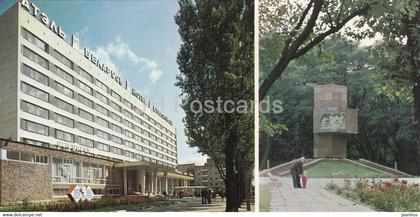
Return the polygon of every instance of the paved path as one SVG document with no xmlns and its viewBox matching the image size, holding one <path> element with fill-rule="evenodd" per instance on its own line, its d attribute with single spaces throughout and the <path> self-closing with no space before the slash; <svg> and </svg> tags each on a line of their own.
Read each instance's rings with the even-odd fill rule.
<svg viewBox="0 0 420 217">
<path fill-rule="evenodd" d="M 283 177 L 280 182 L 280 187 L 271 187 L 271 202 L 270 207 L 271 211 L 288 212 L 329 212 L 327 211 L 336 212 L 366 212 L 375 211 L 365 206 L 357 204 L 349 200 L 343 198 L 335 194 L 324 189 L 327 183 L 331 181 L 331 179 L 314 179 L 308 180 L 308 188 L 304 189 L 296 189 L 292 188 L 292 184 L 291 177 Z M 260 176 L 260 184 L 267 184 L 270 180 Z M 344 183 L 342 179 L 334 179 L 335 184 L 339 184 Z"/>
<path fill-rule="evenodd" d="M 216 202 L 212 201 L 212 204 L 202 204 L 201 202 L 201 198 L 184 198 L 182 199 L 175 199 L 178 203 L 172 205 L 159 207 L 155 207 L 147 209 L 141 210 L 131 210 L 129 211 L 140 212 L 224 212 L 225 210 L 225 202 L 222 202 L 220 198 L 216 198 Z M 242 206 L 239 211 L 246 211 L 246 207 Z M 252 211 L 254 211 L 254 207 L 252 204 Z"/>
</svg>

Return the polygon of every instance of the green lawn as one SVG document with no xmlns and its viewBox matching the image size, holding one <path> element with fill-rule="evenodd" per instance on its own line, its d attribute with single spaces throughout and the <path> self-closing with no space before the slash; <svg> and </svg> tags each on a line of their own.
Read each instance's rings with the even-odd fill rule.
<svg viewBox="0 0 420 217">
<path fill-rule="evenodd" d="M 260 190 L 259 199 L 259 211 L 262 212 L 269 212 L 270 210 L 270 202 L 271 196 L 270 191 L 270 187 L 266 185 L 260 185 L 259 192 Z"/>
<path fill-rule="evenodd" d="M 322 162 L 311 167 L 305 171 L 305 175 L 310 178 L 341 178 L 374 177 L 381 178 L 390 177 L 390 175 L 372 170 L 364 167 L 355 165 L 351 163 L 343 161 L 337 161 L 330 161 Z"/>
</svg>

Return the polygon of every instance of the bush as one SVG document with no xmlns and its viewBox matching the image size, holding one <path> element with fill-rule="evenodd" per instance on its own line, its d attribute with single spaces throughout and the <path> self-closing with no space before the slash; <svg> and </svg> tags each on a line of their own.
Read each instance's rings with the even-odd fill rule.
<svg viewBox="0 0 420 217">
<path fill-rule="evenodd" d="M 344 187 L 338 187 L 337 185 L 331 186 L 331 183 L 327 184 L 326 188 L 337 193 L 338 194 L 351 199 L 359 201 L 377 209 L 382 211 L 399 212 L 420 212 L 420 189 L 418 183 L 410 184 L 405 180 L 401 180 L 396 177 L 389 181 L 377 182 L 374 179 L 370 181 L 363 178 L 355 182 L 354 187 L 346 179 L 345 182 Z"/>
<path fill-rule="evenodd" d="M 90 201 L 81 201 L 77 203 L 69 201 L 60 201 L 44 203 L 31 203 L 27 200 L 23 200 L 21 205 L 17 209 L 16 211 L 53 211 L 58 212 L 65 211 L 69 211 L 73 212 L 80 211 L 97 209 L 103 207 L 116 207 L 124 205 L 135 205 L 144 206 L 148 205 L 162 201 L 166 201 L 166 198 L 150 198 L 142 196 L 136 196 L 132 195 L 130 196 L 104 196 L 98 199 L 94 199 Z"/>
</svg>

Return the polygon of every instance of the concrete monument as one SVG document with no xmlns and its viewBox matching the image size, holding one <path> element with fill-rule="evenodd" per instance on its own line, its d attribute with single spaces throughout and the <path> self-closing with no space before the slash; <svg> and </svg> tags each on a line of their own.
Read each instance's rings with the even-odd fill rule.
<svg viewBox="0 0 420 217">
<path fill-rule="evenodd" d="M 345 86 L 333 84 L 325 84 L 323 85 L 316 85 L 314 88 L 314 104 L 313 121 L 314 143 L 314 157 L 317 158 L 327 157 L 328 158 L 347 157 L 347 136 L 351 134 L 357 134 L 357 110 L 347 108 L 347 87 Z"/>
</svg>

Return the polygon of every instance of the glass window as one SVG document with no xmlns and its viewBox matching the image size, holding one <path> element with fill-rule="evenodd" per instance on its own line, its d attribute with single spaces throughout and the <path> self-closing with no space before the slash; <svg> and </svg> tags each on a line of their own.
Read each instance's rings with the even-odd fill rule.
<svg viewBox="0 0 420 217">
<path fill-rule="evenodd" d="M 120 106 L 112 101 L 110 103 L 111 107 L 120 112 L 121 112 L 121 106 Z"/>
<path fill-rule="evenodd" d="M 47 49 L 47 44 L 28 31 L 26 29 L 22 28 L 22 34 L 23 38 L 27 40 L 44 51 L 48 50 Z"/>
<path fill-rule="evenodd" d="M 55 82 L 56 86 L 55 84 L 55 89 L 59 92 L 71 98 L 74 98 L 74 92 L 70 89 L 63 85 L 57 82 Z"/>
<path fill-rule="evenodd" d="M 98 104 L 96 104 L 96 110 L 101 113 L 107 116 L 109 115 L 109 113 L 108 109 L 104 108 L 106 107 L 101 106 Z"/>
<path fill-rule="evenodd" d="M 133 114 L 127 110 L 124 109 L 124 114 L 128 117 L 132 119 L 133 119 Z"/>
<path fill-rule="evenodd" d="M 20 153 L 16 151 L 7 150 L 7 159 L 18 160 L 20 160 Z"/>
<path fill-rule="evenodd" d="M 122 155 L 123 154 L 123 150 L 119 148 L 113 147 L 112 148 L 112 153 L 119 154 L 117 155 Z"/>
<path fill-rule="evenodd" d="M 33 161 L 33 157 L 34 157 L 32 154 L 26 153 L 21 152 L 20 160 L 22 161 L 26 161 L 31 162 Z"/>
<path fill-rule="evenodd" d="M 132 105 L 128 100 L 124 99 L 123 100 L 123 104 L 125 104 L 128 108 L 132 109 Z"/>
<path fill-rule="evenodd" d="M 98 80 L 97 79 L 95 83 L 96 85 L 97 86 L 106 92 L 108 92 L 108 87 L 104 84 Z"/>
<path fill-rule="evenodd" d="M 127 151 L 125 151 L 125 156 L 130 158 L 134 158 L 134 153 Z"/>
<path fill-rule="evenodd" d="M 42 142 L 29 139 L 25 138 L 23 139 L 25 143 L 29 144 L 34 145 L 45 147 L 49 147 L 49 144 L 47 143 Z"/>
<path fill-rule="evenodd" d="M 33 86 L 26 83 L 22 82 L 21 86 L 22 92 L 47 102 L 49 101 L 49 94 Z"/>
<path fill-rule="evenodd" d="M 127 120 L 125 119 L 124 118 L 123 123 L 124 125 L 130 128 L 133 128 L 133 124 Z"/>
<path fill-rule="evenodd" d="M 93 108 L 93 101 L 88 99 L 88 98 L 85 97 L 81 95 L 78 95 L 78 99 L 77 100 L 81 103 L 91 108 Z"/>
<path fill-rule="evenodd" d="M 43 163 L 48 164 L 48 156 L 46 156 L 34 155 L 34 162 L 41 163 Z"/>
<path fill-rule="evenodd" d="M 21 105 L 21 109 L 25 112 L 27 112 L 36 115 L 40 117 L 42 117 L 46 119 L 49 119 L 49 112 L 48 110 L 25 101 L 22 101 Z"/>
<path fill-rule="evenodd" d="M 59 123 L 66 126 L 73 128 L 74 126 L 74 121 L 70 118 L 64 116 L 56 113 L 55 116 L 55 122 Z"/>
<path fill-rule="evenodd" d="M 78 126 L 79 130 L 86 133 L 91 134 L 93 135 L 94 131 L 94 128 L 90 126 L 80 122 L 79 121 Z"/>
<path fill-rule="evenodd" d="M 21 120 L 21 129 L 36 133 L 49 136 L 49 128 L 46 126 L 30 121 L 25 120 Z"/>
<path fill-rule="evenodd" d="M 133 138 L 133 133 L 127 130 L 125 130 L 124 134 L 128 137 Z"/>
<path fill-rule="evenodd" d="M 92 83 L 93 83 L 93 76 L 89 74 L 89 73 L 80 67 L 79 66 L 78 74 L 82 76 L 82 77 L 86 79 Z"/>
<path fill-rule="evenodd" d="M 74 112 L 74 108 L 71 104 L 64 101 L 58 98 L 55 98 L 55 104 L 57 107 L 62 109 L 68 112 L 72 113 Z"/>
<path fill-rule="evenodd" d="M 68 73 L 60 68 L 56 66 L 54 66 L 52 70 L 56 75 L 62 78 L 68 82 L 72 84 L 73 84 L 73 76 Z"/>
<path fill-rule="evenodd" d="M 92 147 L 93 149 L 94 145 L 94 141 L 83 137 L 79 137 L 79 144 L 87 147 Z"/>
<path fill-rule="evenodd" d="M 111 129 L 117 132 L 122 133 L 122 128 L 114 124 L 111 124 Z"/>
<path fill-rule="evenodd" d="M 52 51 L 52 56 L 62 63 L 66 66 L 71 69 L 73 69 L 72 66 L 72 62 L 67 58 L 63 55 L 57 51 L 55 50 Z"/>
<path fill-rule="evenodd" d="M 79 82 L 79 88 L 85 92 L 91 95 L 92 95 L 92 88 L 87 85 L 84 83 L 80 81 Z"/>
<path fill-rule="evenodd" d="M 70 133 L 69 133 L 59 130 L 56 129 L 55 132 L 56 133 L 55 138 L 66 141 L 71 142 L 75 141 L 74 140 L 74 135 Z"/>
<path fill-rule="evenodd" d="M 103 131 L 99 130 L 97 130 L 97 136 L 104 139 L 108 140 L 109 138 L 109 134 Z"/>
<path fill-rule="evenodd" d="M 23 47 L 22 50 L 24 56 L 40 65 L 41 66 L 47 69 L 48 69 L 48 61 L 44 58 L 37 54 L 31 50 L 25 47 Z"/>
<path fill-rule="evenodd" d="M 100 93 L 98 92 L 95 93 L 97 99 L 98 99 L 104 103 L 107 104 L 109 103 L 108 100 L 109 99 Z"/>
<path fill-rule="evenodd" d="M 109 122 L 104 119 L 103 119 L 99 117 L 97 117 L 97 123 L 98 123 L 103 126 L 108 128 L 109 124 Z"/>
<path fill-rule="evenodd" d="M 132 148 L 134 148 L 134 143 L 130 141 L 126 140 L 125 140 L 124 144 L 125 142 L 125 146 Z"/>
<path fill-rule="evenodd" d="M 48 77 L 45 75 L 41 73 L 36 70 L 35 70 L 24 64 L 22 64 L 22 73 L 27 76 L 43 84 L 48 86 Z"/>
<path fill-rule="evenodd" d="M 111 96 L 112 96 L 116 99 L 118 99 L 118 101 L 121 101 L 121 96 L 120 95 L 113 91 L 111 91 Z"/>
<path fill-rule="evenodd" d="M 110 146 L 102 143 L 98 143 L 97 146 L 98 149 L 104 151 L 109 152 L 110 150 Z"/>
<path fill-rule="evenodd" d="M 94 116 L 92 114 L 81 109 L 79 109 L 79 116 L 85 119 L 93 122 L 93 118 Z"/>
<path fill-rule="evenodd" d="M 116 143 L 123 144 L 123 140 L 119 137 L 115 136 L 112 135 L 111 137 L 111 141 L 115 142 Z"/>
<path fill-rule="evenodd" d="M 116 114 L 112 112 L 111 113 L 111 118 L 119 122 L 122 122 L 122 118 Z"/>
</svg>

